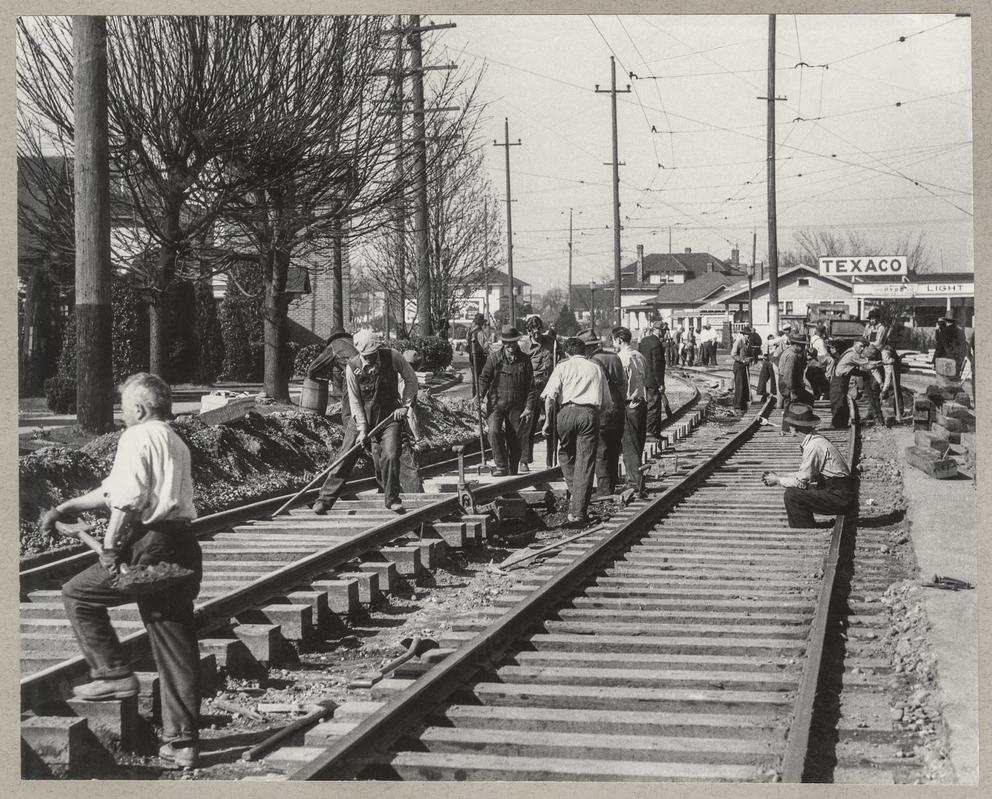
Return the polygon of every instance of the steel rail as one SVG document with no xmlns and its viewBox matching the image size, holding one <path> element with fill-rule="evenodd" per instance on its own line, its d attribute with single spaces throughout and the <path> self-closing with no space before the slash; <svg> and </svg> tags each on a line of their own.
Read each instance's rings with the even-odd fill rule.
<svg viewBox="0 0 992 799">
<path fill-rule="evenodd" d="M 288 564 L 228 593 L 196 606 L 197 633 L 209 632 L 227 623 L 233 615 L 270 597 L 348 562 L 371 550 L 418 528 L 420 523 L 459 511 L 457 494 L 451 494 L 437 502 L 414 510 L 371 528 L 364 533 Z M 20 681 L 21 706 L 27 708 L 56 697 L 67 690 L 73 680 L 86 674 L 88 666 L 81 654 L 24 677 Z M 560 478 L 562 469 L 558 466 L 508 478 L 475 489 L 473 493 L 480 503 L 485 503 L 534 484 Z M 277 507 L 282 498 L 277 497 L 226 511 L 197 520 L 202 526 L 197 533 L 202 536 L 237 518 L 243 518 L 247 512 Z M 147 631 L 139 630 L 119 640 L 129 657 L 137 658 L 148 648 Z M 662 423 L 666 427 L 680 420 L 698 403 L 701 395 L 697 387 L 685 383 L 693 388 L 693 395 Z M 457 458 L 423 467 L 430 472 L 447 472 Z M 373 478 L 367 478 L 364 482 L 376 483 Z"/>
<path fill-rule="evenodd" d="M 696 467 L 594 546 L 514 606 L 506 613 L 392 700 L 370 715 L 314 759 L 291 774 L 289 780 L 346 779 L 354 776 L 373 754 L 389 746 L 423 718 L 425 714 L 446 700 L 477 672 L 487 667 L 541 618 L 584 583 L 599 565 L 624 548 L 649 525 L 669 510 L 687 493 L 704 481 L 720 463 L 751 438 L 760 425 L 757 417 L 718 449 L 710 459 Z M 771 402 L 766 402 L 758 416 L 767 417 L 771 410 Z"/>
</svg>

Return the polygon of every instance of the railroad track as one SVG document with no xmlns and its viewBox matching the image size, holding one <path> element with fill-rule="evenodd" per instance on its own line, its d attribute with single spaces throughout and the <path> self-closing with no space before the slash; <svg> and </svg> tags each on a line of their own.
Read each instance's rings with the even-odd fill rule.
<svg viewBox="0 0 992 799">
<path fill-rule="evenodd" d="M 250 659 L 267 663 L 276 637 L 273 628 L 290 641 L 302 641 L 323 621 L 360 601 L 368 603 L 378 587 L 385 592 L 397 574 L 412 577 L 430 559 L 434 544 L 419 539 L 423 527 L 447 518 L 469 523 L 468 534 L 477 533 L 479 522 L 462 515 L 456 493 L 405 494 L 406 514 L 399 516 L 381 508 L 381 497 L 367 493 L 375 488 L 374 479 L 350 482 L 348 492 L 324 518 L 299 507 L 273 520 L 268 516 L 288 498 L 278 497 L 198 519 L 194 524 L 204 552 L 204 577 L 196 611 L 202 653 L 213 654 L 221 666 Z M 64 615 L 58 585 L 96 560 L 89 551 L 23 570 L 20 574 L 21 711 L 45 712 L 71 694 L 71 686 L 86 678 L 87 669 Z M 477 503 L 486 503 L 508 494 L 561 480 L 559 467 L 481 483 L 473 492 Z M 148 663 L 147 637 L 134 604 L 111 609 L 111 618 L 133 662 Z M 700 395 L 696 392 L 665 423 L 669 428 L 685 423 Z M 450 458 L 422 469 L 423 476 L 452 475 L 458 459 Z M 300 504 L 314 500 L 315 490 L 300 499 Z"/>
<path fill-rule="evenodd" d="M 379 686 L 380 701 L 340 707 L 330 722 L 314 730 L 307 741 L 327 743 L 289 777 L 294 780 L 320 779 L 801 781 L 834 575 L 846 522 L 842 516 L 828 529 L 791 530 L 787 525 L 780 490 L 763 488 L 761 470 L 793 471 L 798 461 L 798 440 L 761 425 L 752 410 L 712 452 L 698 453 L 689 472 L 658 497 L 633 509 L 592 543 L 576 543 L 533 573 L 495 609 L 461 621 L 443 644 L 458 648 L 416 679 L 387 681 Z M 853 461 L 858 431 L 824 431 Z"/>
</svg>

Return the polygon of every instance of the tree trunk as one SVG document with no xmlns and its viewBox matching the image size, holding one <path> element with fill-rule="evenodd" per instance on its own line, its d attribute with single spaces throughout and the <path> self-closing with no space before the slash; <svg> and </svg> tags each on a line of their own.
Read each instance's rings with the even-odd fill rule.
<svg viewBox="0 0 992 799">
<path fill-rule="evenodd" d="M 332 311 L 331 328 L 345 328 L 344 307 L 344 286 L 343 282 L 344 262 L 342 221 L 340 217 L 335 217 L 332 230 L 333 247 L 332 254 L 332 274 L 334 297 Z"/>
<path fill-rule="evenodd" d="M 268 256 L 271 260 L 271 270 L 267 273 L 265 281 L 264 318 L 264 389 L 267 395 L 281 402 L 289 402 L 287 356 L 287 322 L 288 302 L 285 292 L 290 253 L 284 251 L 276 250 Z"/>
<path fill-rule="evenodd" d="M 51 321 L 52 307 L 51 296 L 52 292 L 51 279 L 47 267 L 43 265 L 33 269 L 28 282 L 23 309 L 21 329 L 21 369 L 20 392 L 22 396 L 38 396 L 42 391 L 44 381 L 51 373 L 57 353 L 54 352 L 54 339 Z"/>
<path fill-rule="evenodd" d="M 77 366 L 77 420 L 83 431 L 101 433 L 113 427 L 113 405 L 109 172 L 109 156 L 107 102 L 107 47 L 106 18 L 101 16 L 78 16 L 73 18 L 75 153 L 74 171 L 75 199 Z"/>
<path fill-rule="evenodd" d="M 161 377 L 168 382 L 170 378 L 168 374 L 168 325 L 171 294 L 169 290 L 175 270 L 176 251 L 174 245 L 166 243 L 159 250 L 156 280 L 157 288 L 150 298 L 148 307 L 149 319 L 149 371 Z"/>
</svg>

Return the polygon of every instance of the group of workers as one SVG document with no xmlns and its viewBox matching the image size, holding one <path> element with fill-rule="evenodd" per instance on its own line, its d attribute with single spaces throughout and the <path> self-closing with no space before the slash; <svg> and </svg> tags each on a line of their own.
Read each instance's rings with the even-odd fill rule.
<svg viewBox="0 0 992 799">
<path fill-rule="evenodd" d="M 631 331 L 621 326 L 611 330 L 612 352 L 602 348 L 600 337 L 590 329 L 562 340 L 534 314 L 525 321 L 526 336 L 509 324 L 502 328 L 499 346 L 487 351 L 484 322 L 480 314 L 467 337 L 474 392 L 487 425 L 494 462 L 494 477 L 530 471 L 535 433 L 540 429 L 549 440 L 557 434 L 558 458 L 570 493 L 568 523 L 575 526 L 585 524 L 590 501 L 606 499 L 629 488 L 637 495 L 645 494 L 641 460 L 646 439 L 659 436 L 662 413 L 672 414 L 665 390 L 665 354 L 661 336 L 664 326 L 661 322 L 634 347 Z M 619 462 L 624 461 L 625 485 L 621 485 Z"/>
</svg>

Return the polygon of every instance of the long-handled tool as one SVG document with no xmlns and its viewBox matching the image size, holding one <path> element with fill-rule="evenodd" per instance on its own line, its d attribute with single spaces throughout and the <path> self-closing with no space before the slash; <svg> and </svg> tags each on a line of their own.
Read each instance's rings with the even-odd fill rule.
<svg viewBox="0 0 992 799">
<path fill-rule="evenodd" d="M 481 475 L 487 463 L 486 451 L 483 431 L 482 402 L 480 391 L 479 381 L 474 354 L 470 352 L 469 358 L 473 381 L 479 428 L 479 435 L 481 459 L 476 472 Z"/>
<path fill-rule="evenodd" d="M 317 475 L 305 486 L 273 513 L 270 518 L 274 518 L 280 515 L 304 494 L 326 478 L 331 471 L 339 466 L 358 450 L 364 447 L 367 441 L 393 421 L 391 413 L 350 448 L 335 459 L 330 465 Z"/>
<path fill-rule="evenodd" d="M 333 714 L 339 705 L 331 700 L 325 700 L 311 705 L 310 713 L 292 722 L 276 732 L 255 746 L 242 753 L 242 760 L 251 762 L 260 758 L 270 751 L 279 743 L 298 731 L 305 729 Z"/>
</svg>

